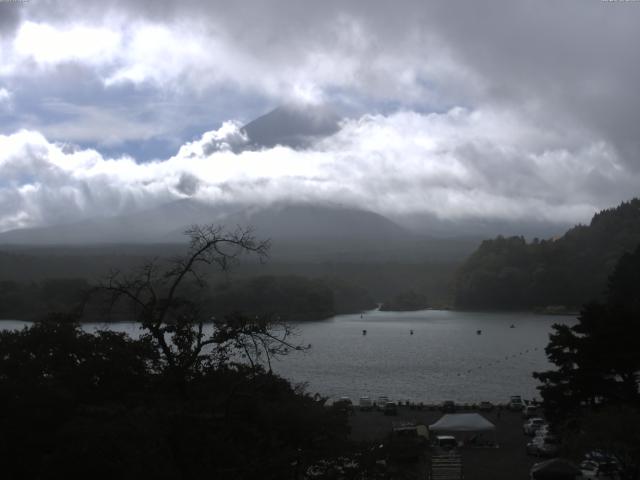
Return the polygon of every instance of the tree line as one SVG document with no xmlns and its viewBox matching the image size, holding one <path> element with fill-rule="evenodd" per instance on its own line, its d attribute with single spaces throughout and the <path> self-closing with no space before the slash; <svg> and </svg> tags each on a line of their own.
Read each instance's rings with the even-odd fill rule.
<svg viewBox="0 0 640 480">
<path fill-rule="evenodd" d="M 625 252 L 633 250 L 640 241 L 640 199 L 634 199 L 615 208 L 598 212 L 587 226 L 576 226 L 559 238 L 527 242 L 523 237 L 500 237 L 484 241 L 458 271 L 455 286 L 455 305 L 462 308 L 512 309 L 528 309 L 558 306 L 567 311 L 577 311 L 579 306 L 592 299 L 599 298 L 606 284 L 606 280 L 618 260 Z"/>
<path fill-rule="evenodd" d="M 365 289 L 338 280 L 314 279 L 293 275 L 263 275 L 244 279 L 232 279 L 212 283 L 203 290 L 193 284 L 193 291 L 199 295 L 212 317 L 221 317 L 240 310 L 248 315 L 268 314 L 292 321 L 318 320 L 345 313 L 353 313 L 373 308 L 377 305 Z M 26 283 L 11 281 L 0 281 L 0 318 L 9 319 L 32 320 L 40 318 L 50 312 L 72 312 L 82 307 L 87 294 L 96 286 L 85 279 L 59 278 Z M 107 318 L 102 312 L 87 307 L 82 321 L 103 321 L 112 318 L 123 320 L 122 311 Z M 192 283 L 191 279 L 184 283 Z"/>
</svg>

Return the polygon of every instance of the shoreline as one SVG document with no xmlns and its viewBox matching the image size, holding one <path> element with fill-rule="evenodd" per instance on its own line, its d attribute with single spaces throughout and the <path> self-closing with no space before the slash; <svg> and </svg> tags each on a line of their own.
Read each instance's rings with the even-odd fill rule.
<svg viewBox="0 0 640 480">
<path fill-rule="evenodd" d="M 350 312 L 334 313 L 330 316 L 318 318 L 313 317 L 304 319 L 287 319 L 283 322 L 290 323 L 302 323 L 325 322 L 339 316 L 358 315 L 364 315 L 376 312 L 405 314 L 431 311 L 436 312 L 452 312 L 490 314 L 516 314 L 535 315 L 551 317 L 570 317 L 577 318 L 580 314 L 579 310 L 575 312 L 571 311 L 562 312 L 546 311 L 542 309 L 530 309 L 526 310 L 514 309 L 470 309 L 450 307 L 428 307 L 426 308 L 411 310 L 387 310 L 380 308 Z M 136 323 L 136 320 L 81 320 L 79 324 L 113 324 Z M 13 318 L 0 318 L 0 324 L 3 322 L 21 322 L 27 324 L 36 323 L 43 320 L 35 319 L 26 320 Z M 205 325 L 214 324 L 216 321 L 209 320 L 202 323 Z"/>
</svg>

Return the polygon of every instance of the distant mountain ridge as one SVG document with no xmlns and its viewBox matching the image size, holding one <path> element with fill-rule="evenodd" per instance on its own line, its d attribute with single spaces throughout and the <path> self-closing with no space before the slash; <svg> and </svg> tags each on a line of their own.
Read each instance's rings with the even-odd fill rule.
<svg viewBox="0 0 640 480">
<path fill-rule="evenodd" d="M 13 230 L 0 234 L 0 244 L 43 245 L 77 245 L 123 243 L 181 243 L 185 241 L 184 230 L 194 224 L 218 224 L 231 228 L 251 226 L 257 238 L 270 238 L 292 241 L 303 240 L 326 241 L 367 241 L 385 242 L 412 236 L 409 232 L 383 216 L 372 212 L 339 206 L 297 203 L 284 203 L 261 207 L 248 207 L 236 204 L 213 205 L 188 199 L 184 199 L 162 205 L 152 209 L 121 216 L 90 219 L 71 224 Z"/>
<path fill-rule="evenodd" d="M 522 237 L 498 237 L 492 240 L 485 240 L 458 271 L 455 292 L 455 302 L 458 307 L 467 308 L 513 309 L 528 308 L 548 308 L 559 311 L 576 309 L 584 303 L 597 298 L 605 290 L 606 280 L 619 258 L 626 252 L 634 250 L 640 243 L 640 199 L 635 198 L 616 207 L 596 213 L 588 226 L 580 225 L 573 228 L 557 239 L 527 241 Z"/>
<path fill-rule="evenodd" d="M 155 208 L 118 216 L 92 218 L 69 224 L 11 230 L 0 234 L 0 244 L 41 245 L 79 245 L 125 243 L 171 243 L 167 236 L 172 229 L 198 223 L 207 218 L 209 223 L 213 223 L 228 215 L 226 210 L 188 200 L 178 200 Z"/>
</svg>

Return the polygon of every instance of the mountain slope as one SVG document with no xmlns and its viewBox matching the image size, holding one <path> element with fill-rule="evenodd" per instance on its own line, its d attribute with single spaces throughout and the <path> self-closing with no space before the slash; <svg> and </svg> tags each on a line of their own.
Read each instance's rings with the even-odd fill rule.
<svg viewBox="0 0 640 480">
<path fill-rule="evenodd" d="M 257 237 L 293 241 L 364 241 L 385 242 L 412 236 L 408 232 L 381 215 L 367 211 L 327 205 L 295 204 L 279 204 L 262 208 L 247 208 L 232 204 L 211 205 L 191 200 L 179 200 L 145 211 L 114 217 L 91 219 L 71 224 L 9 231 L 0 234 L 0 244 L 41 245 L 76 245 L 122 243 L 184 243 L 184 230 L 192 224 L 221 224 L 230 228 L 252 226 Z"/>
<path fill-rule="evenodd" d="M 89 219 L 76 223 L 43 227 L 14 230 L 0 233 L 0 244 L 39 245 L 80 245 L 122 243 L 165 243 L 167 233 L 176 228 L 182 228 L 194 223 L 214 223 L 228 214 L 224 208 L 214 207 L 189 200 L 180 200 L 152 209 L 121 216 Z"/>
<path fill-rule="evenodd" d="M 607 277 L 622 254 L 635 249 L 640 242 L 640 199 L 633 199 L 614 208 L 597 213 L 588 226 L 575 226 L 560 238 L 527 243 L 523 237 L 498 238 L 484 241 L 458 272 L 455 296 L 457 306 L 467 308 L 521 308 L 563 306 L 573 309 L 599 296 L 604 289 Z"/>
<path fill-rule="evenodd" d="M 275 109 L 245 125 L 242 129 L 248 137 L 250 149 L 270 148 L 279 145 L 288 146 L 292 148 L 304 148 L 315 140 L 328 136 L 338 131 L 340 117 L 328 107 L 318 107 L 286 105 Z"/>
</svg>

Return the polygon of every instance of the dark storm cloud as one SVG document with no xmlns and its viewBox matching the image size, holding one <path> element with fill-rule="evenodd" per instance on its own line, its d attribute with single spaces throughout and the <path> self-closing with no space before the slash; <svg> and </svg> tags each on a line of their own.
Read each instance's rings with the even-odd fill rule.
<svg viewBox="0 0 640 480">
<path fill-rule="evenodd" d="M 176 189 L 182 194 L 189 196 L 193 196 L 197 191 L 200 185 L 200 180 L 194 175 L 185 173 L 180 176 Z"/>
<path fill-rule="evenodd" d="M 486 1 L 309 1 L 289 0 L 229 2 L 215 1 L 56 1 L 29 2 L 23 9 L 24 18 L 13 43 L 5 39 L 0 83 L 15 106 L 9 134 L 19 125 L 44 132 L 46 137 L 6 136 L 5 164 L 19 170 L 20 162 L 11 148 L 28 151 L 31 143 L 46 146 L 48 162 L 59 166 L 86 157 L 96 158 L 70 175 L 42 180 L 76 191 L 79 180 L 111 192 L 103 198 L 127 193 L 147 199 L 189 195 L 228 200 L 231 192 L 246 202 L 267 202 L 290 198 L 340 201 L 388 213 L 445 218 L 567 222 L 584 221 L 596 210 L 636 195 L 640 168 L 639 96 L 634 93 L 640 82 L 640 2 L 606 2 L 586 0 Z M 191 140 L 226 120 L 247 120 L 291 100 L 305 105 L 338 104 L 350 114 L 337 132 L 294 152 L 267 142 L 265 150 L 241 153 L 235 146 L 244 142 L 235 122 Z M 53 147 L 60 141 L 115 148 L 172 136 L 178 154 L 144 167 L 129 159 L 115 160 L 88 150 L 64 157 Z M 33 85 L 60 82 L 68 87 L 39 97 L 37 88 L 29 88 L 33 108 L 29 111 L 21 85 L 27 77 Z M 23 181 L 19 193 L 33 205 L 41 198 Z M 13 210 L 5 213 L 4 226 L 28 221 Z M 119 173 L 105 184 L 103 176 L 112 170 Z"/>
<path fill-rule="evenodd" d="M 461 60 L 487 79 L 486 101 L 502 101 L 525 109 L 557 128 L 570 123 L 590 129 L 593 136 L 600 136 L 612 142 L 630 165 L 640 166 L 639 122 L 640 96 L 633 93 L 640 82 L 640 52 L 636 47 L 640 42 L 640 7 L 629 3 L 592 1 L 527 1 L 517 2 L 456 2 L 453 8 L 444 8 L 444 3 L 436 3 L 440 36 L 444 35 Z"/>
<path fill-rule="evenodd" d="M 353 78 L 340 78 L 337 70 L 332 87 L 352 87 L 402 99 L 402 91 L 397 89 L 399 75 L 406 75 L 418 94 L 427 94 L 430 88 L 417 88 L 431 82 L 440 97 L 447 95 L 459 103 L 505 102 L 516 108 L 522 108 L 545 122 L 558 123 L 574 122 L 613 143 L 629 164 L 640 163 L 640 140 L 637 113 L 640 109 L 640 96 L 633 94 L 640 83 L 640 28 L 640 8 L 632 2 L 611 2 L 572 0 L 553 1 L 545 0 L 463 2 L 415 1 L 390 2 L 379 0 L 352 2 L 337 1 L 311 2 L 292 0 L 228 2 L 199 0 L 173 1 L 168 0 L 99 2 L 90 0 L 82 2 L 60 1 L 33 4 L 28 13 L 35 19 L 65 23 L 71 20 L 102 22 L 122 14 L 134 21 L 162 22 L 167 24 L 204 22 L 210 34 L 231 40 L 237 50 L 265 60 L 275 68 L 304 60 L 312 52 L 325 53 L 341 61 L 355 56 L 356 66 L 346 67 Z M 441 65 L 443 58 L 459 66 L 461 76 L 472 75 L 467 82 L 454 78 L 427 78 L 418 63 L 431 60 Z M 376 65 L 378 59 L 383 63 L 387 56 L 403 59 L 405 72 L 397 72 L 401 65 Z M 419 101 L 412 96 L 406 103 Z"/>
<path fill-rule="evenodd" d="M 20 2 L 0 2 L 0 37 L 2 37 L 13 34 L 19 24 L 21 15 L 21 9 L 24 5 Z"/>
</svg>

